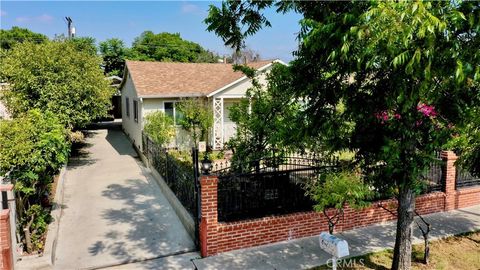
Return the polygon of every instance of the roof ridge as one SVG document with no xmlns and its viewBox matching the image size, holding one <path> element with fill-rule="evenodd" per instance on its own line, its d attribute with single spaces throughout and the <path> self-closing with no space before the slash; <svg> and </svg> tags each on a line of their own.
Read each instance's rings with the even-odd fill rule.
<svg viewBox="0 0 480 270">
<path fill-rule="evenodd" d="M 177 62 L 157 61 L 150 61 L 134 60 L 130 60 L 126 59 L 125 61 L 127 62 L 146 63 L 165 64 L 185 64 L 187 65 L 192 64 L 190 65 L 199 64 L 218 65 L 234 65 L 233 63 L 229 63 L 217 62 L 213 63 L 205 62 Z M 270 63 L 275 61 L 278 59 L 270 59 L 266 60 L 261 60 L 249 62 L 246 64 L 257 63 Z"/>
</svg>

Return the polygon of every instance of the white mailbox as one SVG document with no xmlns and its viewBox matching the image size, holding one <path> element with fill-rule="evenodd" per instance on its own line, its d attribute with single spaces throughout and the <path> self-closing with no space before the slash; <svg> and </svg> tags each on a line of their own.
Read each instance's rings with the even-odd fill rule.
<svg viewBox="0 0 480 270">
<path fill-rule="evenodd" d="M 349 255 L 349 252 L 348 245 L 347 241 L 334 236 L 328 233 L 324 232 L 322 232 L 319 237 L 319 240 L 321 249 L 333 256 L 335 258 L 339 258 L 344 257 Z"/>
<path fill-rule="evenodd" d="M 198 144 L 199 153 L 200 152 L 206 152 L 206 142 L 204 141 L 200 141 Z"/>
</svg>

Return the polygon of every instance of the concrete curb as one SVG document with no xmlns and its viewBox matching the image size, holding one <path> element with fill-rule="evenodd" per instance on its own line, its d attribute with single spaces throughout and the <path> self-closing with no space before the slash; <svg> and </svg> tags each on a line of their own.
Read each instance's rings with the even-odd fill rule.
<svg viewBox="0 0 480 270">
<path fill-rule="evenodd" d="M 155 181 L 160 188 L 162 192 L 172 207 L 183 225 L 192 239 L 195 239 L 195 225 L 193 217 L 189 213 L 178 199 L 164 180 L 162 176 L 148 163 L 148 169 L 155 180 Z"/>
<path fill-rule="evenodd" d="M 49 264 L 53 266 L 55 257 L 55 253 L 58 235 L 60 219 L 63 213 L 64 189 L 65 176 L 67 171 L 67 163 L 62 168 L 60 172 L 56 190 L 54 200 L 54 204 L 51 213 L 53 220 L 54 221 L 49 224 L 46 239 L 45 248 L 43 254 L 44 257 L 49 259 Z"/>
<path fill-rule="evenodd" d="M 143 163 L 148 171 L 153 177 L 155 181 L 170 204 L 179 218 L 181 222 L 185 228 L 192 239 L 196 239 L 195 232 L 195 223 L 193 218 L 179 200 L 164 180 L 163 178 L 150 163 L 146 156 L 133 144 L 132 145 L 140 159 Z"/>
</svg>

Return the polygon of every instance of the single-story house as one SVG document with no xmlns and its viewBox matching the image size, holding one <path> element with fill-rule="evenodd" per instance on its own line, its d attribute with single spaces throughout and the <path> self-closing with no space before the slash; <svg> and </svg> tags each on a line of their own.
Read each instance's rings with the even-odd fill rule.
<svg viewBox="0 0 480 270">
<path fill-rule="evenodd" d="M 247 89 L 251 87 L 251 81 L 240 71 L 235 72 L 231 64 L 221 63 L 182 63 L 162 62 L 126 61 L 126 65 L 123 80 L 120 86 L 122 101 L 122 125 L 124 131 L 138 149 L 142 151 L 142 134 L 144 118 L 148 113 L 159 110 L 172 117 L 177 125 L 176 103 L 182 98 L 195 97 L 202 97 L 212 104 L 214 122 L 213 127 L 209 134 L 209 144 L 215 149 L 222 149 L 225 142 L 235 134 L 235 124 L 229 119 L 229 107 L 246 96 Z M 279 60 L 253 62 L 246 64 L 260 72 L 259 79 L 260 83 L 265 84 L 266 73 L 271 69 L 274 62 L 284 63 Z M 191 145 L 189 138 L 181 128 L 177 128 L 177 136 L 170 146 L 183 147 Z"/>
</svg>

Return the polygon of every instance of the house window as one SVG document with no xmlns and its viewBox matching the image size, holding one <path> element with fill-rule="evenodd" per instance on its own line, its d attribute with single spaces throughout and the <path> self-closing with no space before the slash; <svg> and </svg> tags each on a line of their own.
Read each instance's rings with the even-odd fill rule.
<svg viewBox="0 0 480 270">
<path fill-rule="evenodd" d="M 135 99 L 133 102 L 134 117 L 134 121 L 137 122 L 138 122 L 138 103 Z"/>
<path fill-rule="evenodd" d="M 164 102 L 164 112 L 165 114 L 173 119 L 175 125 L 180 125 L 180 122 L 183 117 L 182 113 L 178 110 L 177 111 L 176 104 L 179 102 Z"/>
<path fill-rule="evenodd" d="M 129 99 L 130 98 L 126 97 L 126 108 L 125 106 L 126 110 L 125 109 L 126 113 L 126 116 L 129 117 L 130 117 L 130 110 L 129 103 Z"/>
</svg>

